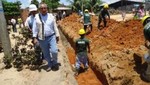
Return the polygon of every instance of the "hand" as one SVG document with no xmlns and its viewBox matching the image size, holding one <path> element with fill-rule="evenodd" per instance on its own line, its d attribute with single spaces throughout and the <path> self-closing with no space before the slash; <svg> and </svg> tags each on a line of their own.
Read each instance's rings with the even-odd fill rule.
<svg viewBox="0 0 150 85">
<path fill-rule="evenodd" d="M 56 42 L 58 43 L 59 39 L 58 35 L 56 38 Z"/>
<path fill-rule="evenodd" d="M 88 53 L 90 53 L 90 50 L 88 50 Z"/>
<path fill-rule="evenodd" d="M 29 29 L 29 32 L 32 32 L 32 29 Z"/>
<path fill-rule="evenodd" d="M 146 46 L 149 50 L 150 44 L 150 43 L 147 39 L 145 42 L 145 48 Z"/>
<path fill-rule="evenodd" d="M 36 38 L 33 39 L 33 44 L 36 44 L 38 42 Z"/>
</svg>

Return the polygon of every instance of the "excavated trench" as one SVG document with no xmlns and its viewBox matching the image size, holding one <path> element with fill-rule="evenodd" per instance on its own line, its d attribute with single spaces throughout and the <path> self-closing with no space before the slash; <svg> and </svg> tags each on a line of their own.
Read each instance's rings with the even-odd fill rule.
<svg viewBox="0 0 150 85">
<path fill-rule="evenodd" d="M 99 85 L 108 85 L 107 80 L 105 74 L 104 75 L 102 71 L 98 71 L 96 66 L 95 65 L 94 67 L 92 63 L 89 59 L 90 71 L 87 72 L 89 73 L 82 73 L 77 77 L 76 78 L 78 82 L 79 85 L 92 85 L 90 84 Z M 72 38 L 67 34 L 62 31 L 64 30 L 61 30 L 61 26 L 59 26 L 61 38 L 62 40 L 62 42 L 64 46 L 67 50 L 67 54 L 70 62 L 70 64 L 72 67 L 73 69 L 73 64 L 75 63 L 75 59 L 74 46 L 74 42 L 73 38 Z M 92 76 L 92 80 L 91 82 L 91 78 Z"/>
<path fill-rule="evenodd" d="M 89 64 L 91 68 L 86 72 L 81 73 L 78 77 L 76 77 L 77 80 L 79 85 L 148 85 L 150 84 L 142 80 L 140 76 L 142 72 L 144 69 L 135 63 L 137 63 L 137 58 L 139 57 L 140 61 L 140 65 L 144 63 L 143 56 L 146 52 L 147 50 L 144 45 L 144 42 L 143 27 L 140 20 L 128 20 L 123 22 L 119 22 L 112 19 L 108 20 L 108 26 L 101 29 L 102 30 L 97 29 L 97 16 L 92 16 L 92 21 L 93 29 L 91 33 L 85 36 L 90 40 L 90 42 L 91 52 L 88 57 L 89 57 Z M 68 57 L 70 61 L 71 66 L 75 63 L 74 42 L 79 37 L 78 33 L 79 29 L 83 27 L 83 25 L 80 21 L 81 17 L 74 13 L 73 14 L 59 21 L 58 22 L 59 28 L 64 36 L 65 36 L 66 40 L 62 39 L 65 41 L 65 44 L 69 42 L 70 46 L 65 46 L 67 50 Z M 103 26 L 103 23 L 100 25 Z M 137 55 L 139 55 L 138 56 L 134 56 Z"/>
</svg>

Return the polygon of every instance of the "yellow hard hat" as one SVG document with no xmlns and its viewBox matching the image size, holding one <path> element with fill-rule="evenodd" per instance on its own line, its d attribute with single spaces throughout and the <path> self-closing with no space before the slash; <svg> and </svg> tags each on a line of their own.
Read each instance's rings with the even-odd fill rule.
<svg viewBox="0 0 150 85">
<path fill-rule="evenodd" d="M 142 24 L 144 24 L 145 20 L 148 18 L 150 18 L 150 16 L 144 16 L 142 19 Z"/>
<path fill-rule="evenodd" d="M 79 31 L 79 35 L 82 35 L 86 33 L 84 29 L 82 27 Z"/>
<path fill-rule="evenodd" d="M 109 8 L 109 5 L 108 4 L 104 4 L 104 8 Z"/>
<path fill-rule="evenodd" d="M 88 12 L 88 9 L 85 9 L 85 12 Z"/>
</svg>

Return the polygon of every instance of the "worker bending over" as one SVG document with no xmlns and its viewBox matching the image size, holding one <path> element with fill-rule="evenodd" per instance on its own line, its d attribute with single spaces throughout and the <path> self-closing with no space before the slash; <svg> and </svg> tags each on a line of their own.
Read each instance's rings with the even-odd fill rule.
<svg viewBox="0 0 150 85">
<path fill-rule="evenodd" d="M 109 7 L 108 4 L 104 4 L 104 5 L 99 14 L 98 19 L 98 29 L 100 29 L 100 25 L 102 20 L 103 20 L 104 26 L 105 28 L 107 24 L 106 15 L 107 15 L 110 20 L 110 16 L 108 10 Z"/>
</svg>

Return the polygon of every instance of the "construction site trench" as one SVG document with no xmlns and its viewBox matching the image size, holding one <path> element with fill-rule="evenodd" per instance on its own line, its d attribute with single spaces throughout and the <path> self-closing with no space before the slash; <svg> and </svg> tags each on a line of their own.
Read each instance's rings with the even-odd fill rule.
<svg viewBox="0 0 150 85">
<path fill-rule="evenodd" d="M 144 54 L 147 53 L 147 49 L 144 45 L 144 41 L 143 28 L 141 21 L 132 19 L 124 21 L 120 21 L 120 22 L 113 19 L 108 20 L 107 27 L 103 27 L 103 23 L 101 23 L 102 30 L 97 29 L 97 23 L 98 21 L 97 16 L 92 16 L 92 20 L 93 28 L 92 32 L 89 34 L 85 36 L 90 40 L 91 52 L 88 56 L 89 58 L 89 63 L 90 67 L 88 71 L 80 73 L 79 76 L 75 77 L 77 80 L 79 85 L 149 85 L 149 82 L 144 81 L 141 77 L 141 75 L 144 71 L 146 69 L 145 62 L 143 58 Z M 75 58 L 76 56 L 74 50 L 75 43 L 74 41 L 79 37 L 78 33 L 79 29 L 83 28 L 83 24 L 80 22 L 81 16 L 78 15 L 74 13 L 67 17 L 57 22 L 60 30 L 61 35 L 65 36 L 61 36 L 63 43 L 64 47 L 67 49 L 67 53 L 70 63 L 73 69 L 75 62 Z"/>
</svg>

